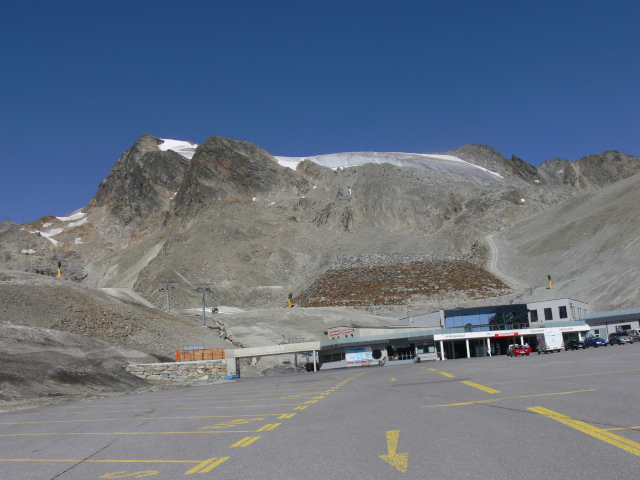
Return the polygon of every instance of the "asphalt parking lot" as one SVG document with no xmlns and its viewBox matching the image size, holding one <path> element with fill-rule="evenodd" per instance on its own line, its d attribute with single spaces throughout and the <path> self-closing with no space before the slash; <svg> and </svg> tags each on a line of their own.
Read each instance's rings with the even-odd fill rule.
<svg viewBox="0 0 640 480">
<path fill-rule="evenodd" d="M 171 478 L 263 479 L 290 478 L 489 478 L 496 479 L 561 478 L 638 478 L 640 463 L 640 344 L 539 355 L 452 360 L 391 367 L 357 367 L 349 369 L 236 380 L 222 384 L 174 389 L 35 408 L 0 414 L 0 478 L 50 479 Z"/>
</svg>

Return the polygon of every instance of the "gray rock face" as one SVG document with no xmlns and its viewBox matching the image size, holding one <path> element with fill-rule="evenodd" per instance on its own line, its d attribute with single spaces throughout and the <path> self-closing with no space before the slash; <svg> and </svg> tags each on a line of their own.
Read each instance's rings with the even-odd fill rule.
<svg viewBox="0 0 640 480">
<path fill-rule="evenodd" d="M 603 187 L 634 175 L 640 171 L 640 158 L 614 151 L 610 151 L 598 154 L 586 156 L 577 161 L 573 162 L 563 159 L 556 159 L 544 162 L 538 170 L 552 183 L 559 185 L 565 185 L 582 188 L 591 187 Z"/>
<path fill-rule="evenodd" d="M 121 219 L 126 224 L 135 219 L 139 219 L 144 216 L 153 215 L 168 208 L 168 203 L 180 186 L 190 163 L 188 159 L 173 151 L 160 151 L 158 145 L 162 143 L 161 139 L 148 135 L 144 135 L 128 150 L 123 154 L 105 180 L 101 183 L 95 196 L 88 206 L 93 207 L 100 207 L 107 206 L 110 213 L 114 216 Z"/>
<path fill-rule="evenodd" d="M 280 190 L 289 191 L 295 193 L 306 190 L 306 183 L 302 177 L 289 169 L 280 166 L 268 152 L 248 142 L 239 141 L 213 136 L 199 146 L 176 196 L 176 209 L 180 215 L 194 215 L 200 210 L 219 203 L 250 203 L 254 196 Z"/>
</svg>

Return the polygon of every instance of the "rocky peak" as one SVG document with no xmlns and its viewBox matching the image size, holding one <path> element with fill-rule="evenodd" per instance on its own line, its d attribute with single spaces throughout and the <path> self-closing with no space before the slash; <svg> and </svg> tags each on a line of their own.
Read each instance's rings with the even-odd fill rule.
<svg viewBox="0 0 640 480">
<path fill-rule="evenodd" d="M 562 158 L 546 161 L 539 167 L 539 171 L 553 183 L 583 188 L 591 186 L 600 187 L 614 183 L 640 172 L 640 158 L 613 150 L 598 154 L 586 156 L 577 161 L 570 161 Z"/>
<path fill-rule="evenodd" d="M 198 147 L 176 197 L 176 208 L 182 213 L 191 214 L 202 208 L 218 202 L 231 203 L 249 203 L 257 195 L 271 193 L 278 190 L 297 189 L 300 182 L 305 183 L 301 175 L 288 168 L 280 166 L 274 157 L 264 150 L 252 143 L 213 136 Z"/>
<path fill-rule="evenodd" d="M 162 139 L 145 134 L 136 141 L 133 146 L 120 157 L 107 177 L 100 185 L 96 194 L 89 204 L 89 207 L 107 207 L 112 215 L 131 220 L 131 216 L 139 218 L 166 209 L 169 199 L 173 197 L 181 184 L 185 173 L 189 167 L 189 159 L 171 150 L 162 151 L 157 147 L 163 143 Z"/>
</svg>

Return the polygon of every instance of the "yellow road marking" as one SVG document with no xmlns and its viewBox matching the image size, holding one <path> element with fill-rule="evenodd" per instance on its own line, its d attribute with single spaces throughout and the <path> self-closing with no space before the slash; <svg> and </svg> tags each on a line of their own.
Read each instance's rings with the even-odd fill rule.
<svg viewBox="0 0 640 480">
<path fill-rule="evenodd" d="M 34 424 L 57 423 L 88 422 L 103 422 L 122 421 L 145 420 L 190 419 L 203 419 L 220 418 L 255 417 L 260 415 L 258 414 L 248 414 L 242 415 L 219 415 L 197 416 L 185 416 L 149 417 L 129 417 L 105 419 L 85 419 L 63 420 L 24 421 L 22 422 L 0 422 L 0 425 L 11 425 Z M 262 414 L 259 416 L 279 416 L 279 413 L 268 414 Z"/>
<path fill-rule="evenodd" d="M 117 479 L 130 477 L 131 478 L 140 478 L 157 475 L 159 472 L 155 470 L 148 470 L 144 471 L 134 472 L 121 471 L 108 473 L 100 476 L 99 478 L 104 479 Z"/>
<path fill-rule="evenodd" d="M 533 407 L 528 410 L 545 416 L 607 443 L 615 446 L 635 455 L 640 456 L 640 443 L 631 440 L 612 433 L 604 429 L 601 429 L 584 422 L 572 418 L 554 411 L 541 407 Z"/>
<path fill-rule="evenodd" d="M 245 425 L 255 421 L 261 421 L 266 420 L 262 417 L 255 417 L 257 418 L 243 419 L 236 419 L 229 422 L 225 422 L 214 425 L 201 427 L 197 428 L 200 430 L 208 429 L 225 428 L 231 428 L 236 427 L 240 425 Z"/>
<path fill-rule="evenodd" d="M 428 368 L 428 370 L 436 372 L 437 370 L 432 368 Z"/>
<path fill-rule="evenodd" d="M 241 447 L 246 447 L 250 445 L 256 441 L 260 438 L 262 437 L 258 436 L 256 437 L 245 437 L 239 441 L 231 445 L 230 448 Z"/>
<path fill-rule="evenodd" d="M 451 374 L 444 372 L 437 372 L 445 376 L 450 378 L 454 378 L 455 376 Z"/>
<path fill-rule="evenodd" d="M 267 424 L 256 431 L 260 432 L 265 431 L 272 430 L 281 425 L 280 423 L 277 423 L 273 424 Z"/>
<path fill-rule="evenodd" d="M 295 413 L 292 413 L 288 414 L 284 414 L 278 417 L 278 419 L 287 419 L 291 418 L 297 414 Z"/>
<path fill-rule="evenodd" d="M 26 459 L 0 459 L 0 462 L 64 462 L 87 463 L 196 463 L 201 462 L 198 460 L 134 460 L 130 459 L 124 460 L 102 459 Z"/>
<path fill-rule="evenodd" d="M 605 430 L 609 431 L 620 430 L 640 430 L 640 426 L 634 426 L 630 427 L 620 427 L 604 429 Z"/>
<path fill-rule="evenodd" d="M 262 429 L 254 430 L 210 430 L 188 431 L 166 431 L 144 432 L 62 432 L 22 433 L 0 434 L 0 437 L 29 436 L 57 436 L 55 435 L 68 436 L 97 435 L 168 435 L 191 434 L 206 434 L 210 435 L 236 433 L 254 433 L 259 431 L 263 431 L 265 427 L 260 428 Z M 278 426 L 279 424 L 266 424 Z"/>
<path fill-rule="evenodd" d="M 490 393 L 500 393 L 500 391 L 495 389 L 478 384 L 468 381 L 461 381 L 461 383 L 474 387 L 487 392 Z"/>
<path fill-rule="evenodd" d="M 464 402 L 448 404 L 436 405 L 431 405 L 423 406 L 422 408 L 442 407 L 455 406 L 460 406 L 478 404 L 487 403 L 505 400 L 514 399 L 534 397 L 543 396 L 562 395 L 595 391 L 598 389 L 588 389 L 586 390 L 582 390 L 563 392 L 549 393 L 518 396 L 498 398 L 484 400 Z"/>
<path fill-rule="evenodd" d="M 408 462 L 409 453 L 397 453 L 397 449 L 400 430 L 386 431 L 387 445 L 388 454 L 379 455 L 377 456 L 403 473 L 406 473 Z"/>
<path fill-rule="evenodd" d="M 162 411 L 166 410 L 170 411 L 187 410 L 219 409 L 234 408 L 233 405 L 216 406 L 212 405 L 211 406 L 197 407 L 187 407 L 165 408 L 155 408 L 156 411 Z M 277 403 L 275 404 L 241 405 L 236 407 L 235 408 L 251 408 L 274 407 L 290 407 L 300 405 L 300 403 Z M 59 415 L 82 414 L 94 415 L 96 411 L 80 411 L 78 412 L 70 411 L 64 412 L 33 413 L 32 415 L 37 416 Z M 146 408 L 142 409 L 114 410 L 104 410 L 99 413 L 119 413 L 142 412 L 148 412 L 150 408 Z M 238 415 L 229 415 L 233 417 Z"/>
<path fill-rule="evenodd" d="M 186 472 L 185 471 L 185 475 L 189 474 L 198 473 L 208 473 L 216 467 L 228 459 L 230 457 L 222 457 L 218 459 L 212 458 L 207 460 L 203 462 L 191 469 Z"/>
<path fill-rule="evenodd" d="M 294 408 L 294 410 L 302 410 L 307 408 L 306 404 L 305 406 L 299 406 Z"/>
<path fill-rule="evenodd" d="M 493 383 L 493 385 L 497 385 L 517 383 L 521 383 L 535 381 L 562 379 L 578 377 L 599 375 L 608 374 L 621 373 L 625 373 L 637 371 L 640 371 L 640 369 L 632 369 L 630 370 L 623 370 L 607 372 L 601 372 L 581 374 L 562 376 L 552 377 L 533 379 L 520 380 L 514 381 Z"/>
</svg>

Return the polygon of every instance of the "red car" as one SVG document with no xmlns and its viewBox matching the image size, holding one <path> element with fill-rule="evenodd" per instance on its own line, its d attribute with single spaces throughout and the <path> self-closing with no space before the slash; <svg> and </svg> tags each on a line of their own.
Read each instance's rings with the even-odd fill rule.
<svg viewBox="0 0 640 480">
<path fill-rule="evenodd" d="M 507 353 L 508 356 L 514 356 L 514 357 L 519 355 L 521 356 L 526 355 L 528 356 L 532 351 L 531 347 L 527 346 L 529 345 L 524 345 L 512 344 L 511 346 L 510 344 Z"/>
</svg>

